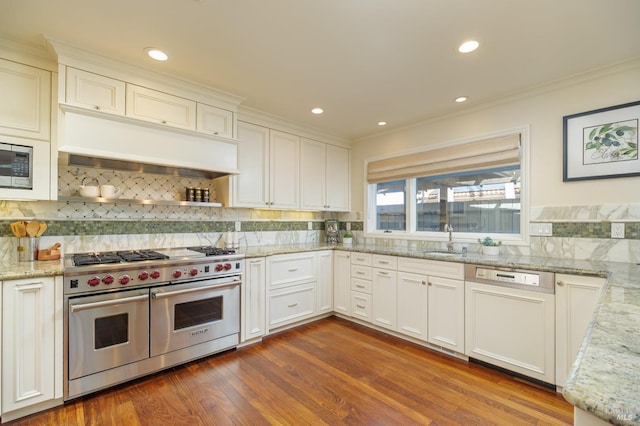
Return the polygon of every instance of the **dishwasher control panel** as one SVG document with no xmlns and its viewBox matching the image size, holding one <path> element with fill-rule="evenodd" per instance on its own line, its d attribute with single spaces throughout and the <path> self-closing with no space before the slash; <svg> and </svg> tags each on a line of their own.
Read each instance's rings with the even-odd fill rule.
<svg viewBox="0 0 640 426">
<path fill-rule="evenodd" d="M 494 267 L 486 265 L 481 265 L 465 264 L 465 281 L 524 290 L 543 293 L 555 294 L 555 275 L 553 272 L 524 270 L 515 268 Z"/>
<path fill-rule="evenodd" d="M 500 282 L 515 284 L 536 286 L 540 286 L 540 279 L 539 274 L 531 273 L 504 271 L 494 269 L 490 269 L 478 267 L 476 269 L 475 278 Z"/>
</svg>

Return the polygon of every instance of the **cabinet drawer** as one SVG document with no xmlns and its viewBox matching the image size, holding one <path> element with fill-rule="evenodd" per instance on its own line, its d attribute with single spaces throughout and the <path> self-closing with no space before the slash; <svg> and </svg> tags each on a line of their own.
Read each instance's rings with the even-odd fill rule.
<svg viewBox="0 0 640 426">
<path fill-rule="evenodd" d="M 357 265 L 352 265 L 351 270 L 351 276 L 355 278 L 358 278 L 367 280 L 371 280 L 372 274 L 372 272 L 370 267 L 361 266 Z"/>
<path fill-rule="evenodd" d="M 362 253 L 354 252 L 352 255 L 351 265 L 356 265 L 371 266 L 372 264 L 372 255 L 368 253 Z"/>
<path fill-rule="evenodd" d="M 447 278 L 462 280 L 464 279 L 464 264 L 453 262 L 437 261 L 424 259 L 399 257 L 397 266 L 399 271 L 431 276 L 437 276 Z"/>
<path fill-rule="evenodd" d="M 315 252 L 309 252 L 304 254 L 296 255 L 274 256 L 269 258 L 268 268 L 269 284 L 269 288 L 273 289 L 285 287 L 310 281 L 315 281 Z"/>
<path fill-rule="evenodd" d="M 372 311 L 371 307 L 372 303 L 372 296 L 368 294 L 361 293 L 356 291 L 352 291 L 351 296 L 352 317 L 354 317 L 371 323 Z"/>
<path fill-rule="evenodd" d="M 282 326 L 313 315 L 315 313 L 314 309 L 315 291 L 315 283 L 296 286 L 288 289 L 270 293 L 269 298 L 269 324 L 271 328 Z"/>
<path fill-rule="evenodd" d="M 397 257 L 393 256 L 379 255 L 372 255 L 372 266 L 376 268 L 390 269 L 395 270 L 397 269 Z"/>
<path fill-rule="evenodd" d="M 351 281 L 351 290 L 356 291 L 364 293 L 371 294 L 372 288 L 372 282 L 368 280 L 364 280 L 356 278 L 352 278 Z"/>
</svg>

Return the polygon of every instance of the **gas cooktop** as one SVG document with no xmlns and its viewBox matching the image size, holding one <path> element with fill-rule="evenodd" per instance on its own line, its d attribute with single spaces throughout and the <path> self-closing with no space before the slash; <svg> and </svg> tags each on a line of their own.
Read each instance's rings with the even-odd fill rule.
<svg viewBox="0 0 640 426">
<path fill-rule="evenodd" d="M 181 260 L 206 259 L 213 260 L 219 258 L 239 258 L 244 256 L 231 249 L 226 249 L 210 246 L 197 246 L 185 248 L 148 250 L 150 249 L 78 253 L 67 256 L 65 269 L 80 268 L 90 266 L 109 266 L 116 267 L 123 264 L 133 264 L 137 262 L 143 262 L 148 263 L 151 261 L 159 265 L 173 261 Z"/>
</svg>

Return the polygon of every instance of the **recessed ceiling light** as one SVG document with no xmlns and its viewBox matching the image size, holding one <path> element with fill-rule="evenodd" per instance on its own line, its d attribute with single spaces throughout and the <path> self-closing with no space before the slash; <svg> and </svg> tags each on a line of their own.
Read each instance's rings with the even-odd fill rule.
<svg viewBox="0 0 640 426">
<path fill-rule="evenodd" d="M 322 108 L 317 107 L 315 108 L 314 108 L 310 111 L 314 114 L 322 114 L 324 112 Z"/>
<path fill-rule="evenodd" d="M 460 96 L 460 97 L 455 98 L 455 102 L 460 103 L 465 102 L 468 98 L 464 96 Z"/>
<path fill-rule="evenodd" d="M 384 126 L 388 123 L 384 121 L 381 121 L 377 123 L 379 124 L 378 125 L 380 126 Z"/>
<path fill-rule="evenodd" d="M 479 47 L 479 43 L 477 41 L 473 40 L 468 40 L 470 41 L 466 41 L 463 43 L 458 47 L 458 51 L 462 53 L 467 53 L 471 52 L 475 50 Z"/>
<path fill-rule="evenodd" d="M 168 55 L 162 51 L 158 49 L 154 48 L 146 48 L 144 49 L 148 56 L 155 60 L 160 61 L 165 61 L 168 59 Z"/>
</svg>

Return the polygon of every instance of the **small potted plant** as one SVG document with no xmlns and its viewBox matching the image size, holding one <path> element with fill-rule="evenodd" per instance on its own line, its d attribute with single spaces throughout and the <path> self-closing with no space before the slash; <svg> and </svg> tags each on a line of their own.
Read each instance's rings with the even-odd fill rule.
<svg viewBox="0 0 640 426">
<path fill-rule="evenodd" d="M 353 238 L 351 232 L 347 230 L 343 236 L 342 241 L 344 246 L 345 245 L 351 245 L 353 242 Z"/>
<path fill-rule="evenodd" d="M 485 255 L 499 255 L 499 247 L 502 243 L 499 241 L 495 241 L 490 237 L 488 236 L 481 240 L 479 238 L 478 241 L 482 246 L 482 253 Z"/>
</svg>

